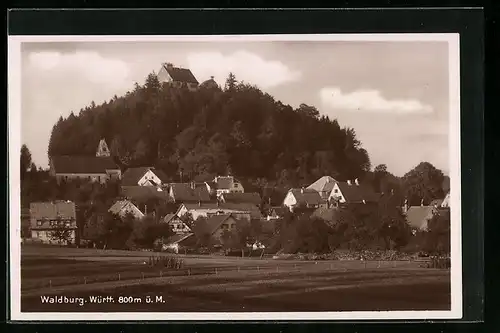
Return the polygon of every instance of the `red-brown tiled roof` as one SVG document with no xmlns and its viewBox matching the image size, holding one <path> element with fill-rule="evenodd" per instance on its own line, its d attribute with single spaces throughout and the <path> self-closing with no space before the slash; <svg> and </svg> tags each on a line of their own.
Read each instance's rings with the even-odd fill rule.
<svg viewBox="0 0 500 333">
<path fill-rule="evenodd" d="M 182 68 L 176 67 L 169 67 L 166 65 L 163 66 L 173 80 L 176 81 L 188 83 L 193 83 L 198 84 L 198 81 L 189 69 Z"/>
<path fill-rule="evenodd" d="M 111 157 L 82 156 L 54 156 L 50 158 L 54 168 L 56 174 L 105 174 L 107 170 L 119 170 L 119 168 Z"/>
<path fill-rule="evenodd" d="M 207 188 L 203 183 L 203 186 L 196 186 L 196 183 L 193 189 L 190 183 L 174 183 L 169 186 L 171 186 L 171 192 L 173 195 L 172 199 L 178 202 L 209 202 L 211 199 Z"/>
</svg>

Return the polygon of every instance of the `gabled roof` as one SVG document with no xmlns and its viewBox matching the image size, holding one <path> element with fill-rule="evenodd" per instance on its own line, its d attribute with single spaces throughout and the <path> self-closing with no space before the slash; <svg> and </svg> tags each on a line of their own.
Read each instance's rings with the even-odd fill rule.
<svg viewBox="0 0 500 333">
<path fill-rule="evenodd" d="M 121 200 L 117 201 L 110 207 L 108 211 L 115 214 L 120 214 L 123 209 L 128 205 L 131 205 L 140 211 L 131 201 L 127 200 Z"/>
<path fill-rule="evenodd" d="M 307 189 L 311 189 L 316 191 L 319 192 L 331 191 L 333 189 L 334 185 L 337 181 L 333 178 L 329 176 L 323 176 L 313 183 L 307 187 Z"/>
<path fill-rule="evenodd" d="M 206 186 L 204 183 L 200 184 L 195 184 L 194 189 L 191 184 L 187 183 L 174 183 L 170 185 L 171 192 L 173 195 L 172 199 L 178 202 L 208 202 L 211 200 L 210 195 Z"/>
<path fill-rule="evenodd" d="M 197 210 L 201 209 L 206 210 L 224 210 L 236 212 L 249 213 L 252 219 L 261 219 L 262 215 L 259 208 L 255 205 L 250 203 L 218 203 L 220 204 L 214 203 L 202 202 L 201 205 L 198 203 L 184 203 L 184 206 L 189 210 Z"/>
<path fill-rule="evenodd" d="M 406 215 L 408 223 L 413 227 L 423 230 L 427 228 L 428 219 L 429 221 L 433 216 L 433 214 L 439 212 L 436 208 L 432 206 L 412 206 L 407 209 Z"/>
<path fill-rule="evenodd" d="M 168 223 L 174 219 L 175 216 L 176 218 L 176 214 L 168 214 L 163 218 L 163 222 L 166 223 Z"/>
<path fill-rule="evenodd" d="M 209 186 L 211 190 L 213 190 L 217 188 L 217 183 L 212 181 L 208 182 L 205 182 L 207 183 L 205 184 Z"/>
<path fill-rule="evenodd" d="M 209 234 L 213 234 L 225 221 L 232 217 L 234 219 L 231 214 L 222 214 L 218 215 L 213 215 L 206 220 L 206 230 Z"/>
<path fill-rule="evenodd" d="M 444 199 L 434 199 L 434 201 L 433 199 L 429 205 L 430 206 L 436 207 L 441 206 L 442 203 Z"/>
<path fill-rule="evenodd" d="M 198 84 L 198 81 L 189 69 L 182 68 L 176 67 L 168 67 L 165 63 L 163 66 L 173 80 L 188 83 L 194 83 Z"/>
<path fill-rule="evenodd" d="M 151 186 L 122 186 L 121 191 L 122 195 L 128 199 L 133 200 L 146 200 L 156 198 L 163 200 L 168 201 L 170 200 L 168 192 L 167 190 L 158 191 L 158 188 Z"/>
<path fill-rule="evenodd" d="M 229 176 L 224 177 L 224 176 L 222 177 L 217 177 L 216 181 L 216 185 L 217 189 L 231 189 L 233 184 L 235 181 L 233 177 Z"/>
<path fill-rule="evenodd" d="M 323 201 L 320 195 L 317 191 L 310 189 L 290 189 L 290 191 L 293 195 L 297 201 L 297 205 L 301 205 L 305 204 L 312 205 L 317 205 L 319 204 Z"/>
<path fill-rule="evenodd" d="M 150 167 L 137 167 L 135 168 L 129 168 L 123 173 L 122 178 L 122 183 L 121 181 L 122 186 L 137 186 L 139 180 L 150 170 L 163 182 L 165 182 L 167 177 L 161 170 Z"/>
<path fill-rule="evenodd" d="M 51 156 L 51 161 L 57 174 L 105 174 L 107 170 L 121 170 L 114 161 L 112 157 L 83 156 Z"/>
<path fill-rule="evenodd" d="M 223 193 L 222 195 L 222 199 L 227 203 L 251 203 L 256 205 L 260 205 L 262 203 L 262 199 L 258 193 Z"/>
<path fill-rule="evenodd" d="M 76 219 L 76 207 L 74 202 L 68 201 L 56 201 L 54 202 L 35 202 L 30 204 L 30 214 L 32 218 L 37 219 L 59 219 L 57 218 L 66 219 Z"/>
<path fill-rule="evenodd" d="M 355 183 L 349 184 L 345 182 L 337 182 L 341 192 L 347 203 L 360 203 L 364 201 L 367 202 L 377 202 L 381 196 L 375 192 L 370 186 L 363 184 L 356 185 Z"/>
</svg>

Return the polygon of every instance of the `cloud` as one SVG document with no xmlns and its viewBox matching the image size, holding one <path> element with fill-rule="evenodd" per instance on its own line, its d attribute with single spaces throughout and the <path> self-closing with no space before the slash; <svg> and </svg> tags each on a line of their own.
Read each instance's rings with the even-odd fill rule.
<svg viewBox="0 0 500 333">
<path fill-rule="evenodd" d="M 424 104 L 416 99 L 395 99 L 391 100 L 387 99 L 377 90 L 358 90 L 348 93 L 342 92 L 338 87 L 325 87 L 320 90 L 320 97 L 323 105 L 331 108 L 351 111 L 389 113 L 400 114 L 426 114 L 434 112 L 432 106 Z"/>
<path fill-rule="evenodd" d="M 103 57 L 98 52 L 78 52 L 70 53 L 48 52 L 37 52 L 30 54 L 29 59 L 30 66 L 35 69 L 45 72 L 47 74 L 57 74 L 61 73 L 70 74 L 76 74 L 80 79 L 84 79 L 94 83 L 103 84 L 119 85 L 128 78 L 130 71 L 128 66 L 124 61 L 117 59 Z"/>
<path fill-rule="evenodd" d="M 97 105 L 111 99 L 115 94 L 119 96 L 133 88 L 133 83 L 130 66 L 124 61 L 111 57 L 105 57 L 96 52 L 75 52 L 71 53 L 51 52 L 34 52 L 28 54 L 23 63 L 22 72 L 22 139 L 28 146 L 32 153 L 33 159 L 37 165 L 46 166 L 48 162 L 46 153 L 52 127 L 60 116 L 67 117 L 72 110 L 76 115 L 82 107 L 88 106 L 93 100 Z"/>
<path fill-rule="evenodd" d="M 256 85 L 263 89 L 270 88 L 281 85 L 285 83 L 298 80 L 301 76 L 301 72 L 292 70 L 280 61 L 274 61 L 266 60 L 256 54 L 245 51 L 237 51 L 228 55 L 217 52 L 210 52 L 192 53 L 188 54 L 187 59 L 189 67 L 201 81 L 212 76 L 220 85 L 224 85 L 225 81 L 230 71 L 234 73 L 237 80 Z"/>
</svg>

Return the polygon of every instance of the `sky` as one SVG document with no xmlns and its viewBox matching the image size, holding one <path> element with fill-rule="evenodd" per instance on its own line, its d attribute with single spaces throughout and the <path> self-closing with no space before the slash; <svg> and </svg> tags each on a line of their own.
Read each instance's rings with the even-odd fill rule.
<svg viewBox="0 0 500 333">
<path fill-rule="evenodd" d="M 47 149 L 52 127 L 60 116 L 67 117 L 72 111 L 76 114 L 93 100 L 97 104 L 123 94 L 132 89 L 135 82 L 142 84 L 149 73 L 158 72 L 163 62 L 172 62 L 174 66 L 189 68 L 201 83 L 212 76 L 222 86 L 229 72 L 233 72 L 238 80 L 253 84 L 284 103 L 296 107 L 302 103 L 315 106 L 321 113 L 339 121 L 340 125 L 354 128 L 358 138 L 369 154 L 373 167 L 383 162 L 394 175 L 402 176 L 422 161 L 428 161 L 449 175 L 449 96 L 448 43 L 441 41 L 386 41 L 382 42 L 346 41 L 179 42 L 23 42 L 21 49 L 21 66 L 22 142 L 28 146 L 37 165 L 44 167 L 48 165 Z"/>
</svg>

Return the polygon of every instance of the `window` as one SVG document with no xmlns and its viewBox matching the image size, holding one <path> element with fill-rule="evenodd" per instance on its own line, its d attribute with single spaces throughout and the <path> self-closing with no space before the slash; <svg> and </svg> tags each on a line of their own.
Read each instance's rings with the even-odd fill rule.
<svg viewBox="0 0 500 333">
<path fill-rule="evenodd" d="M 336 190 L 335 188 L 334 193 L 338 193 L 339 192 L 337 188 Z"/>
<path fill-rule="evenodd" d="M 37 220 L 37 226 L 41 226 L 42 225 L 42 221 L 41 220 Z"/>
<path fill-rule="evenodd" d="M 66 227 L 70 227 L 70 223 L 68 222 L 66 222 L 65 225 Z"/>
<path fill-rule="evenodd" d="M 239 184 L 238 183 L 234 183 L 234 187 L 238 188 L 239 186 Z"/>
</svg>

